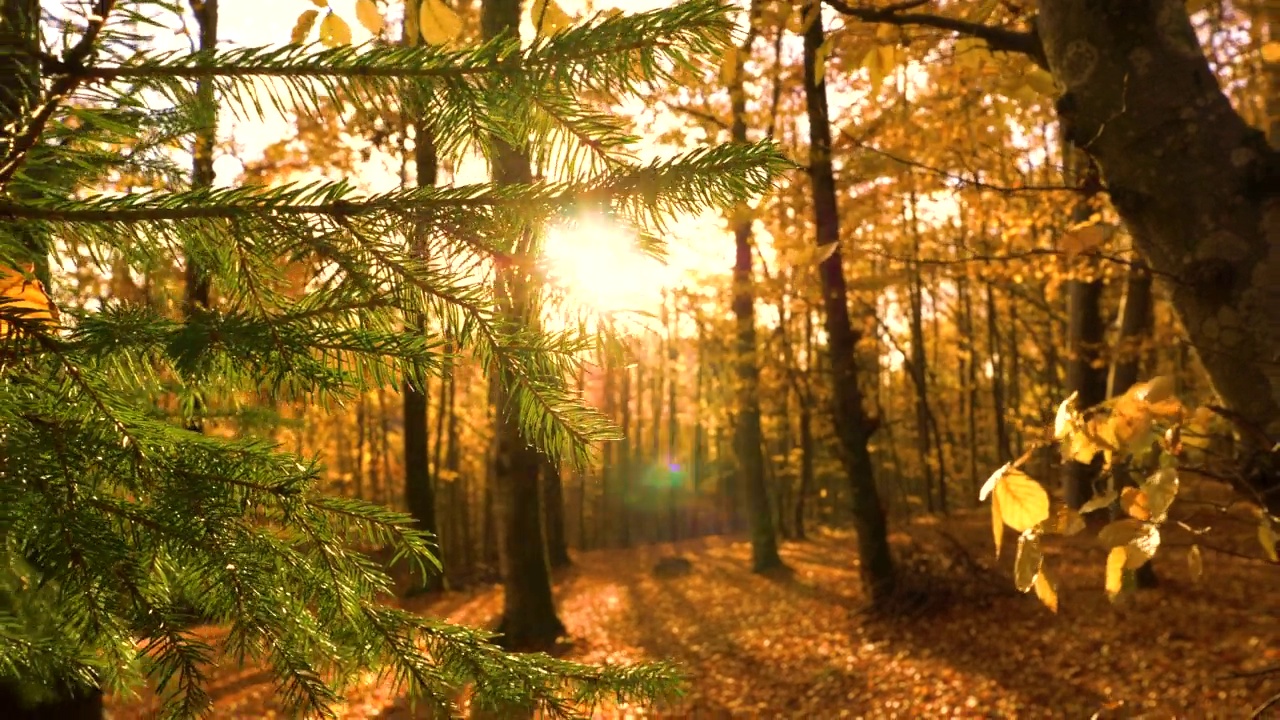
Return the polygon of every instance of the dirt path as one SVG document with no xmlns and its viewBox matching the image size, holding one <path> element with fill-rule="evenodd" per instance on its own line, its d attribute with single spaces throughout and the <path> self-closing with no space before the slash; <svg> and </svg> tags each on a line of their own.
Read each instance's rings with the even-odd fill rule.
<svg viewBox="0 0 1280 720">
<path fill-rule="evenodd" d="M 1101 556 L 1081 543 L 1048 555 L 1060 575 L 1062 611 L 1053 616 L 1032 597 L 1009 592 L 1009 556 L 991 574 L 975 576 L 964 555 L 984 564 L 991 555 L 986 515 L 967 515 L 942 525 L 920 522 L 894 540 L 933 562 L 934 590 L 947 590 L 945 599 L 889 621 L 861 614 L 853 541 L 845 534 L 829 534 L 809 542 L 784 544 L 783 554 L 794 573 L 770 579 L 748 573 L 748 544 L 715 538 L 680 544 L 679 551 L 692 562 L 689 574 L 657 579 L 649 570 L 672 546 L 586 553 L 556 582 L 562 617 L 573 636 L 565 655 L 581 660 L 623 662 L 662 658 L 680 663 L 691 678 L 685 699 L 659 713 L 614 707 L 596 717 L 833 717 L 902 718 L 940 717 L 1099 718 L 1239 718 L 1280 689 L 1280 674 L 1232 679 L 1227 674 L 1280 664 L 1280 569 L 1226 556 L 1206 562 L 1207 581 L 1192 584 L 1177 548 L 1161 555 L 1162 586 L 1118 607 L 1103 597 Z M 220 671 L 211 690 L 220 719 L 276 717 L 272 688 L 260 671 Z M 500 607 L 500 589 L 453 593 L 421 605 L 421 611 L 471 625 L 490 625 Z M 350 695 L 345 717 L 405 720 L 415 716 L 384 687 L 367 686 Z M 117 720 L 148 717 L 144 705 L 115 706 Z"/>
</svg>

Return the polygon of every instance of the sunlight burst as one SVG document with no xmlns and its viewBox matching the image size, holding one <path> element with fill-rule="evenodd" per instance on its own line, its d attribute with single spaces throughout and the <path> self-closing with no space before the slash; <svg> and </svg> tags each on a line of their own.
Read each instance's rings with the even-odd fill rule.
<svg viewBox="0 0 1280 720">
<path fill-rule="evenodd" d="M 545 255 L 548 279 L 563 295 L 567 305 L 605 315 L 622 311 L 647 310 L 661 301 L 661 293 L 667 279 L 664 264 L 639 250 L 634 233 L 602 221 L 590 220 L 575 224 L 550 228 L 546 236 Z"/>
</svg>

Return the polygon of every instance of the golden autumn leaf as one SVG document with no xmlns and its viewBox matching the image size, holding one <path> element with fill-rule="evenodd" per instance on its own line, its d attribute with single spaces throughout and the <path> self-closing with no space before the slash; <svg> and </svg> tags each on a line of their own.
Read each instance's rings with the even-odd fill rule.
<svg viewBox="0 0 1280 720">
<path fill-rule="evenodd" d="M 1040 571 L 1043 560 L 1043 555 L 1037 538 L 1024 533 L 1019 538 L 1015 560 L 1014 573 L 1016 587 L 1022 592 L 1028 592 L 1032 587 L 1036 577 Z"/>
<path fill-rule="evenodd" d="M 1060 242 L 1060 249 L 1066 254 L 1068 258 L 1098 249 L 1115 235 L 1118 227 L 1109 223 L 1091 221 L 1074 226 L 1063 235 Z"/>
<path fill-rule="evenodd" d="M 995 545 L 996 554 L 997 560 L 1001 553 L 1004 530 L 1004 522 L 1001 513 L 999 502 L 999 497 L 993 495 L 991 505 L 992 527 Z"/>
<path fill-rule="evenodd" d="M 1123 547 L 1126 553 L 1126 569 L 1137 569 L 1150 560 L 1157 552 L 1161 540 L 1159 529 L 1154 525 L 1147 524 L 1140 535 Z"/>
<path fill-rule="evenodd" d="M 1071 536 L 1077 534 L 1086 528 L 1086 523 L 1080 512 L 1065 506 L 1059 506 L 1053 514 L 1052 519 L 1047 528 L 1049 532 L 1065 536 Z"/>
<path fill-rule="evenodd" d="M 1039 95 L 1049 97 L 1056 97 L 1059 92 L 1055 81 L 1052 75 L 1043 69 L 1036 67 L 1031 67 L 1024 76 L 1026 86 L 1030 88 Z"/>
<path fill-rule="evenodd" d="M 328 47 L 337 47 L 350 44 L 352 40 L 351 30 L 347 22 L 337 15 L 331 12 L 320 22 L 319 37 L 321 43 Z"/>
<path fill-rule="evenodd" d="M 1123 547 L 1115 547 L 1110 550 L 1107 559 L 1106 566 L 1105 589 L 1110 599 L 1114 600 L 1122 591 L 1124 582 L 1124 574 L 1127 555 Z"/>
<path fill-rule="evenodd" d="M 1177 470 L 1172 467 L 1166 467 L 1159 470 L 1148 478 L 1141 486 L 1142 491 L 1146 497 L 1146 506 L 1150 514 L 1150 519 L 1154 522 L 1163 522 L 1177 494 L 1179 487 L 1179 481 Z"/>
<path fill-rule="evenodd" d="M 1271 63 L 1280 63 L 1280 41 L 1273 41 L 1264 44 L 1261 49 L 1261 55 L 1264 62 Z"/>
<path fill-rule="evenodd" d="M 385 20 L 373 0 L 357 0 L 355 7 L 355 11 L 357 19 L 368 31 L 374 35 L 378 35 L 385 26 Z"/>
<path fill-rule="evenodd" d="M 1188 567 L 1192 580 L 1197 582 L 1203 578 L 1203 562 L 1202 553 L 1198 545 L 1192 545 L 1189 550 L 1187 556 Z"/>
<path fill-rule="evenodd" d="M 420 32 L 424 41 L 433 45 L 443 45 L 453 41 L 460 37 L 463 28 L 461 19 L 454 10 L 449 7 L 441 0 L 423 0 L 419 9 L 419 18 Z"/>
<path fill-rule="evenodd" d="M 1082 515 L 1108 507 L 1118 499 L 1118 494 L 1113 490 L 1107 490 L 1106 492 L 1096 495 L 1088 501 L 1082 505 L 1079 511 Z"/>
<path fill-rule="evenodd" d="M 291 34 L 291 44 L 304 44 L 311 31 L 319 14 L 318 10 L 311 9 L 303 12 L 299 15 Z"/>
<path fill-rule="evenodd" d="M 328 0 L 311 0 L 316 7 L 323 8 L 328 8 Z"/>
<path fill-rule="evenodd" d="M 821 85 L 825 81 L 826 69 L 826 63 L 834 45 L 833 40 L 833 36 L 828 36 L 815 52 L 814 69 L 814 84 Z"/>
<path fill-rule="evenodd" d="M 1280 562 L 1280 558 L 1277 554 L 1277 538 L 1273 526 L 1269 517 L 1264 512 L 1258 526 L 1257 533 L 1257 537 L 1266 557 L 1273 562 Z"/>
<path fill-rule="evenodd" d="M 997 480 L 993 492 L 998 497 L 1003 520 L 1010 527 L 1019 532 L 1023 532 L 1034 527 L 1049 517 L 1049 497 L 1041 485 L 1023 472 L 1009 467 Z"/>
<path fill-rule="evenodd" d="M 5 314 L 22 317 L 27 320 L 42 321 L 50 325 L 56 325 L 59 318 L 58 309 L 46 293 L 41 282 L 28 277 L 29 267 L 26 273 L 10 267 L 0 266 L 0 298 L 4 299 L 2 307 Z M 7 322 L 0 320 L 0 338 L 6 337 L 11 333 Z"/>
<path fill-rule="evenodd" d="M 1099 531 L 1098 540 L 1103 546 L 1111 548 L 1124 546 L 1142 535 L 1144 531 L 1144 523 L 1136 519 L 1129 518 L 1111 522 Z"/>
<path fill-rule="evenodd" d="M 1150 520 L 1152 516 L 1147 495 L 1141 489 L 1134 487 L 1127 487 L 1122 490 L 1120 497 L 1120 504 L 1123 511 L 1131 517 L 1140 520 Z"/>
<path fill-rule="evenodd" d="M 1050 577 L 1047 568 L 1042 567 L 1035 578 L 1034 587 L 1037 596 L 1045 606 L 1053 612 L 1057 614 L 1059 607 L 1059 599 L 1056 584 Z"/>
<path fill-rule="evenodd" d="M 832 257 L 839 247 L 839 241 L 817 246 L 814 257 L 814 263 L 819 265 L 825 262 Z"/>
<path fill-rule="evenodd" d="M 1074 392 L 1059 405 L 1055 416 L 1054 431 L 1054 439 L 1061 440 L 1067 438 L 1075 428 L 1075 417 L 1077 413 L 1076 404 L 1079 392 Z"/>
<path fill-rule="evenodd" d="M 554 34 L 570 27 L 573 21 L 567 13 L 553 0 L 534 0 L 530 10 L 532 23 L 538 35 L 546 36 Z"/>
</svg>

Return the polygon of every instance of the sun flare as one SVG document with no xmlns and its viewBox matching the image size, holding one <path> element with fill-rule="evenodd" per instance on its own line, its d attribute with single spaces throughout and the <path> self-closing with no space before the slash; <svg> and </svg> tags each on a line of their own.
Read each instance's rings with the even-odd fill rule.
<svg viewBox="0 0 1280 720">
<path fill-rule="evenodd" d="M 556 226 L 549 229 L 545 241 L 545 257 L 548 280 L 563 294 L 568 306 L 605 315 L 618 312 L 649 309 L 661 302 L 662 290 L 666 283 L 666 265 L 640 251 L 635 234 L 602 221 L 584 221 L 572 225 Z"/>
</svg>

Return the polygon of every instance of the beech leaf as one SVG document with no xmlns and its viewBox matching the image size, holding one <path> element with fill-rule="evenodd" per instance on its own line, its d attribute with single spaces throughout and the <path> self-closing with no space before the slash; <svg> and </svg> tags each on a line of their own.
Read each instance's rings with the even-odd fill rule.
<svg viewBox="0 0 1280 720">
<path fill-rule="evenodd" d="M 1099 531 L 1098 540 L 1106 547 L 1112 548 L 1126 545 L 1138 538 L 1144 533 L 1144 523 L 1136 519 L 1130 518 L 1112 522 Z"/>
<path fill-rule="evenodd" d="M 1280 41 L 1273 41 L 1264 44 L 1261 48 L 1261 55 L 1264 61 L 1268 63 L 1280 63 Z"/>
<path fill-rule="evenodd" d="M 1035 578 L 1034 587 L 1037 596 L 1045 606 L 1055 613 L 1057 613 L 1059 608 L 1059 599 L 1056 585 L 1050 577 L 1047 568 L 1042 567 Z"/>
<path fill-rule="evenodd" d="M 304 44 L 311 31 L 319 14 L 319 10 L 309 9 L 301 13 L 298 17 L 291 34 L 291 44 Z"/>
<path fill-rule="evenodd" d="M 1188 552 L 1187 557 L 1188 567 L 1193 581 L 1198 581 L 1202 579 L 1203 575 L 1203 562 L 1202 553 L 1198 545 L 1192 545 Z"/>
<path fill-rule="evenodd" d="M 1016 587 L 1022 592 L 1028 592 L 1032 587 L 1036 577 L 1040 571 L 1043 560 L 1043 556 L 1037 538 L 1025 533 L 1019 537 L 1014 570 Z"/>
<path fill-rule="evenodd" d="M 1001 513 L 999 497 L 993 495 L 991 504 L 992 526 L 997 560 L 1001 553 L 1004 530 L 1004 522 Z"/>
<path fill-rule="evenodd" d="M 1077 534 L 1086 528 L 1086 523 L 1080 512 L 1064 506 L 1059 506 L 1053 516 L 1052 521 L 1048 528 L 1050 532 L 1066 536 L 1071 536 Z"/>
<path fill-rule="evenodd" d="M 1105 588 L 1110 599 L 1114 600 L 1122 590 L 1127 553 L 1123 547 L 1115 547 L 1110 550 L 1107 558 L 1106 569 Z"/>
<path fill-rule="evenodd" d="M 1049 498 L 1042 486 L 1023 472 L 1015 469 L 1009 469 L 1001 475 L 994 488 L 994 494 L 998 496 L 1003 520 L 1010 527 L 1019 532 L 1024 532 L 1038 525 L 1049 517 Z"/>
<path fill-rule="evenodd" d="M 0 266 L 0 298 L 4 299 L 3 310 L 12 316 L 21 316 L 29 320 L 38 320 L 50 325 L 56 324 L 59 318 L 58 309 L 46 293 L 41 282 L 34 279 L 28 279 L 27 274 L 11 267 Z M 8 323 L 0 319 L 0 339 L 9 335 Z"/>
<path fill-rule="evenodd" d="M 1079 510 L 1082 515 L 1108 507 L 1118 499 L 1117 493 L 1113 490 L 1107 490 L 1106 492 L 1096 495 L 1088 501 L 1083 504 Z"/>
<path fill-rule="evenodd" d="M 821 264 L 833 256 L 839 246 L 839 242 L 837 241 L 818 246 L 815 255 L 815 264 Z"/>
<path fill-rule="evenodd" d="M 1273 527 L 1269 517 L 1264 513 L 1257 530 L 1257 536 L 1260 543 L 1267 558 L 1274 562 L 1280 562 L 1280 558 L 1277 554 L 1277 538 Z"/>
<path fill-rule="evenodd" d="M 1150 520 L 1154 522 L 1163 522 L 1177 494 L 1179 487 L 1179 480 L 1176 469 L 1172 467 L 1165 467 L 1153 474 L 1142 484 L 1141 488 L 1146 498 L 1146 506 L 1150 514 Z"/>
<path fill-rule="evenodd" d="M 1122 510 L 1133 518 L 1140 520 L 1150 520 L 1152 516 L 1147 495 L 1141 489 L 1134 487 L 1126 487 L 1121 491 L 1120 502 Z"/>
<path fill-rule="evenodd" d="M 553 0 L 534 0 L 530 10 L 532 23 L 538 35 L 543 36 L 552 35 L 570 27 L 573 21 L 567 13 Z"/>
<path fill-rule="evenodd" d="M 419 20 L 420 32 L 424 41 L 433 45 L 444 45 L 457 39 L 462 34 L 462 22 L 459 16 L 441 0 L 423 0 L 419 9 Z"/>
<path fill-rule="evenodd" d="M 346 21 L 330 11 L 321 22 L 319 30 L 319 38 L 321 43 L 328 47 L 338 47 L 351 44 L 352 38 L 351 30 Z"/>
<path fill-rule="evenodd" d="M 357 19 L 368 31 L 374 35 L 378 35 L 385 26 L 385 20 L 373 0 L 357 0 L 355 7 L 355 11 Z"/>
</svg>

